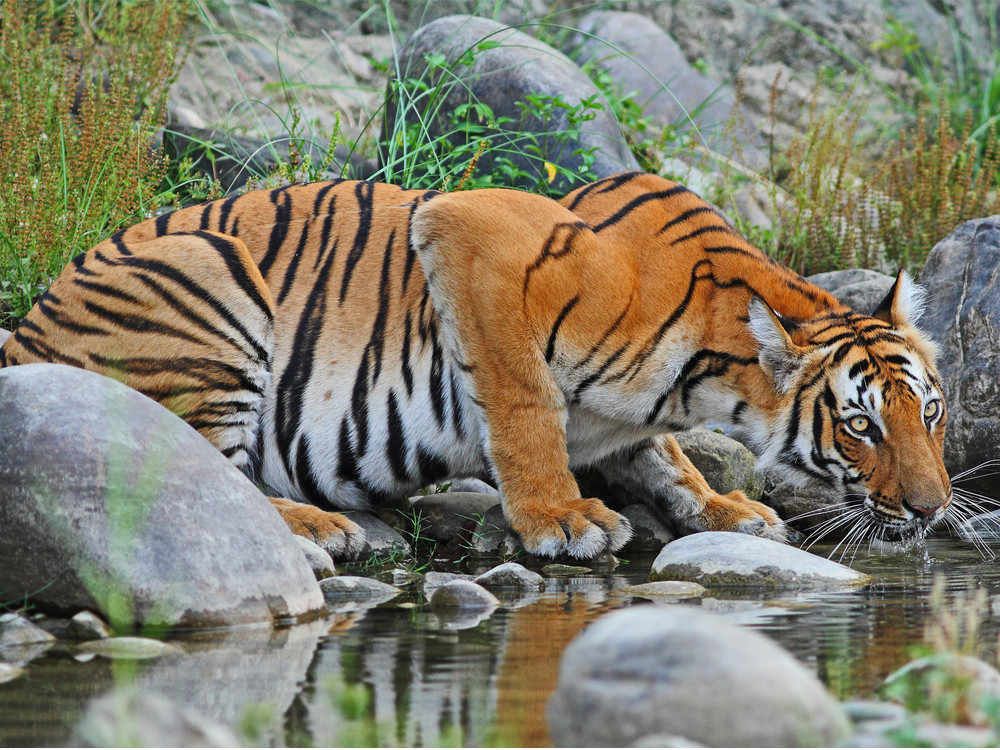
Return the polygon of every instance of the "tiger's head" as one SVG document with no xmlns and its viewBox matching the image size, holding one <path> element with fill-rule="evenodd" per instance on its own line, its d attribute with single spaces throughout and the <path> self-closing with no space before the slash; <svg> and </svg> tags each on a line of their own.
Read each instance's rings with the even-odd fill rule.
<svg viewBox="0 0 1000 750">
<path fill-rule="evenodd" d="M 802 481 L 816 480 L 842 488 L 844 502 L 830 510 L 834 513 L 824 524 L 824 533 L 836 530 L 846 536 L 845 543 L 868 541 L 906 546 L 922 537 L 946 513 L 953 496 L 942 455 L 947 412 L 941 383 L 934 364 L 936 348 L 915 326 L 922 308 L 923 292 L 901 271 L 890 292 L 870 317 L 844 309 L 803 322 L 782 320 L 763 300 L 753 299 L 749 312 L 750 329 L 760 348 L 759 363 L 775 382 L 778 400 L 761 463 L 784 467 L 784 473 Z"/>
</svg>

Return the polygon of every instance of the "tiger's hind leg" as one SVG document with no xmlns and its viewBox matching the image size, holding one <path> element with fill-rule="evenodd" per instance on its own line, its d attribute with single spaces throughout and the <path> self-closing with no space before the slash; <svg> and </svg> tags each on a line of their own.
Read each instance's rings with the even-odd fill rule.
<svg viewBox="0 0 1000 750">
<path fill-rule="evenodd" d="M 95 371 L 120 381 L 150 397 L 184 419 L 247 475 L 253 478 L 264 398 L 270 385 L 273 344 L 273 302 L 265 282 L 242 241 L 212 232 L 197 231 L 129 241 L 130 233 L 110 239 L 72 261 L 5 344 L 0 362 L 11 365 L 35 362 L 57 362 Z M 345 517 L 281 498 L 270 499 L 293 532 L 316 541 L 338 558 L 357 554 L 364 536 L 359 527 Z"/>
<path fill-rule="evenodd" d="M 722 496 L 712 489 L 703 476 L 684 454 L 673 436 L 665 435 L 647 441 L 640 445 L 614 454 L 598 463 L 596 467 L 608 481 L 620 484 L 670 520 L 675 529 L 682 534 L 711 530 L 741 532 L 781 541 L 787 541 L 787 528 L 772 508 L 758 502 L 750 501 L 739 489 Z"/>
</svg>

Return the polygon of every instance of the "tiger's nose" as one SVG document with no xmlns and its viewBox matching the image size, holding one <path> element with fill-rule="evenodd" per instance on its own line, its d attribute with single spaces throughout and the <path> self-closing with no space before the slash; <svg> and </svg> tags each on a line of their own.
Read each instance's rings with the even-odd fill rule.
<svg viewBox="0 0 1000 750">
<path fill-rule="evenodd" d="M 904 499 L 902 502 L 903 507 L 911 512 L 916 517 L 926 517 L 935 513 L 941 506 L 944 502 L 940 502 L 927 504 L 908 501 Z"/>
</svg>

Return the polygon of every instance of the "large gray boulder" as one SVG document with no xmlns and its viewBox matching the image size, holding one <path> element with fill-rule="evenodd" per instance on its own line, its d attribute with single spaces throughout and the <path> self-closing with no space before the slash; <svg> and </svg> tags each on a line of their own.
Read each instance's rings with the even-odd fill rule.
<svg viewBox="0 0 1000 750">
<path fill-rule="evenodd" d="M 389 84 L 382 140 L 387 174 L 396 174 L 402 165 L 394 162 L 396 135 L 403 122 L 426 131 L 422 139 L 431 140 L 446 134 L 453 145 L 474 144 L 464 160 L 469 161 L 483 136 L 491 140 L 478 162 L 478 174 L 490 174 L 500 159 L 508 158 L 516 171 L 505 177 L 502 186 L 545 188 L 554 193 L 566 192 L 592 179 L 639 168 L 604 97 L 592 82 L 567 56 L 526 34 L 486 18 L 458 15 L 438 19 L 417 30 L 398 53 L 399 78 Z M 499 124 L 485 132 L 467 136 L 460 124 L 465 119 L 456 114 L 464 105 L 487 104 Z M 525 110 L 529 95 L 559 99 L 565 106 L 554 106 L 549 112 Z M 544 165 L 546 161 L 570 171 L 574 177 L 561 174 L 551 180 Z M 421 90 L 441 83 L 444 96 L 429 97 Z M 571 124 L 569 113 L 574 110 L 593 119 Z M 586 99 L 599 107 L 585 112 L 577 106 Z M 484 123 L 470 111 L 469 120 L 474 126 Z M 409 95 L 398 96 L 399 82 Z"/>
<path fill-rule="evenodd" d="M 258 489 L 196 431 L 151 399 L 107 377 L 63 365 L 34 364 L 0 369 L 0 563 L 0 589 L 13 599 L 25 596 L 44 608 L 69 613 L 89 608 L 118 625 L 200 627 L 270 622 L 323 609 L 323 596 L 291 532 Z"/>
<path fill-rule="evenodd" d="M 731 86 L 711 78 L 693 67 L 676 41 L 652 19 L 638 13 L 615 11 L 595 11 L 584 16 L 578 23 L 580 33 L 572 36 L 567 51 L 578 64 L 594 64 L 608 71 L 620 95 L 635 92 L 635 101 L 642 106 L 644 116 L 658 126 L 675 125 L 681 130 L 689 130 L 695 139 L 728 156 L 740 158 L 743 164 L 754 169 L 763 168 L 767 162 L 764 138 L 754 124 L 752 115 L 738 103 L 735 91 Z M 734 116 L 738 120 L 734 128 L 726 125 Z"/>
<path fill-rule="evenodd" d="M 711 487 L 720 494 L 727 494 L 735 490 L 742 490 L 749 500 L 760 500 L 763 488 L 763 477 L 756 472 L 756 459 L 751 451 L 741 443 L 723 434 L 703 428 L 698 428 L 677 433 L 673 435 L 688 458 L 703 475 Z"/>
<path fill-rule="evenodd" d="M 1000 215 L 965 223 L 933 248 L 918 279 L 928 292 L 928 305 L 919 325 L 939 346 L 938 367 L 944 383 L 948 408 L 948 423 L 945 441 L 945 463 L 951 474 L 997 457 L 1000 446 L 1000 280 L 995 272 L 1000 262 Z"/>
<path fill-rule="evenodd" d="M 830 292 L 842 303 L 865 315 L 870 315 L 884 298 L 895 281 L 893 276 L 866 269 L 847 269 L 839 271 L 832 271 L 809 276 L 807 280 L 825 290 Z"/>
<path fill-rule="evenodd" d="M 669 580 L 692 581 L 708 587 L 721 586 L 820 589 L 862 586 L 870 582 L 872 577 L 827 559 L 775 541 L 745 534 L 711 531 L 689 535 L 667 545 L 655 559 L 650 572 L 650 581 Z"/>
<path fill-rule="evenodd" d="M 725 622 L 723 618 L 683 606 L 636 606 L 601 617 L 570 644 L 561 659 L 558 685 L 546 708 L 551 737 L 557 746 L 627 746 L 648 735 L 675 735 L 711 747 L 831 746 L 846 738 L 850 724 L 837 704 L 814 675 L 766 636 Z"/>
</svg>

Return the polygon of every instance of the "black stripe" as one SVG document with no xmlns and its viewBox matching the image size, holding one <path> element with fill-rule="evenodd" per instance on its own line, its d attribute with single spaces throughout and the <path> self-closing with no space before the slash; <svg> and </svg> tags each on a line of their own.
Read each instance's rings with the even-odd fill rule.
<svg viewBox="0 0 1000 750">
<path fill-rule="evenodd" d="M 154 224 L 156 231 L 156 236 L 161 237 L 165 235 L 169 232 L 169 223 L 173 213 L 168 213 L 162 214 L 155 219 Z"/>
<path fill-rule="evenodd" d="M 388 396 L 387 407 L 388 434 L 386 451 L 388 460 L 394 476 L 400 482 L 406 482 L 409 478 L 406 460 L 406 444 L 402 421 L 394 392 L 390 389 Z"/>
<path fill-rule="evenodd" d="M 447 463 L 441 458 L 435 455 L 423 446 L 418 444 L 417 451 L 417 460 L 421 483 L 426 484 L 434 482 L 448 477 L 449 471 Z"/>
<path fill-rule="evenodd" d="M 739 400 L 732 410 L 730 418 L 733 425 L 740 425 L 742 417 L 748 406 L 747 401 Z"/>
<path fill-rule="evenodd" d="M 633 199 L 623 206 L 613 215 L 593 228 L 593 232 L 597 233 L 617 223 L 630 213 L 646 203 L 671 197 L 676 195 L 691 192 L 682 185 L 675 185 L 667 190 L 645 193 Z"/>
<path fill-rule="evenodd" d="M 172 357 L 156 358 L 146 357 L 124 358 L 111 358 L 95 353 L 87 355 L 91 362 L 98 367 L 135 376 L 151 376 L 159 378 L 165 373 L 179 374 L 199 382 L 198 386 L 186 390 L 191 391 L 219 390 L 226 392 L 248 391 L 257 394 L 262 394 L 262 389 L 257 385 L 239 368 L 214 359 L 183 357 Z M 162 391 L 144 387 L 139 389 L 151 397 L 154 392 L 176 393 L 178 389 L 169 389 Z M 228 376 L 235 383 L 225 382 L 219 378 L 223 375 Z"/>
<path fill-rule="evenodd" d="M 444 418 L 443 352 L 438 343 L 436 322 L 432 322 L 429 328 L 429 333 L 432 349 L 432 354 L 429 389 L 434 413 L 438 426 L 443 428 Z"/>
<path fill-rule="evenodd" d="M 128 314 L 110 309 L 89 300 L 84 300 L 83 305 L 86 310 L 97 317 L 110 322 L 127 330 L 143 333 L 150 333 L 178 339 L 201 345 L 206 343 L 182 329 L 138 315 Z"/>
<path fill-rule="evenodd" d="M 239 197 L 235 195 L 222 201 L 220 207 L 218 226 L 219 231 L 225 233 L 227 229 L 228 218 L 235 203 Z"/>
<path fill-rule="evenodd" d="M 608 177 L 592 183 L 579 189 L 567 209 L 573 211 L 585 197 L 595 190 L 599 193 L 603 193 L 612 191 L 636 178 L 646 174 L 640 171 L 631 171 Z"/>
<path fill-rule="evenodd" d="M 620 325 L 629 311 L 634 297 L 634 292 L 633 292 L 625 308 L 597 342 L 590 350 L 585 358 L 575 365 L 573 369 L 578 369 L 587 365 L 593 359 L 609 338 Z"/>
<path fill-rule="evenodd" d="M 452 368 L 449 372 L 450 395 L 452 406 L 452 423 L 457 437 L 462 441 L 465 436 L 462 420 L 461 393 L 457 383 L 455 371 Z"/>
<path fill-rule="evenodd" d="M 313 214 L 317 216 L 324 214 L 328 215 L 332 213 L 336 199 L 336 195 L 331 199 L 330 206 L 324 211 L 322 205 L 323 201 L 328 193 L 339 184 L 340 181 L 331 181 L 321 187 L 317 192 L 313 207 Z"/>
<path fill-rule="evenodd" d="M 562 308 L 554 324 L 550 333 L 547 345 L 545 358 L 547 363 L 551 362 L 554 355 L 556 336 L 561 325 L 568 314 L 579 301 L 579 295 L 576 295 Z"/>
<path fill-rule="evenodd" d="M 199 230 L 208 230 L 210 227 L 210 221 L 212 209 L 214 204 L 210 203 L 201 207 L 201 212 Z"/>
<path fill-rule="evenodd" d="M 83 252 L 74 257 L 71 261 L 75 267 L 75 272 L 81 275 L 88 276 L 95 276 L 98 274 L 91 270 L 84 265 L 88 254 L 87 252 Z"/>
<path fill-rule="evenodd" d="M 586 378 L 578 385 L 574 391 L 572 398 L 573 402 L 578 402 L 583 392 L 596 382 L 621 356 L 631 344 L 625 343 L 609 356 L 597 371 Z"/>
<path fill-rule="evenodd" d="M 354 452 L 350 440 L 348 423 L 346 417 L 342 420 L 339 433 L 338 446 L 338 463 L 337 476 L 344 480 L 351 481 L 358 481 L 360 476 L 358 467 Z"/>
<path fill-rule="evenodd" d="M 531 275 L 541 267 L 547 260 L 560 258 L 572 251 L 572 244 L 577 235 L 582 231 L 590 229 L 585 223 L 578 221 L 571 223 L 561 223 L 554 226 L 543 246 L 541 253 L 534 263 L 526 270 L 523 285 L 523 293 L 526 297 L 530 281 Z M 561 246 L 555 251 L 551 250 L 558 237 L 565 232 L 561 240 Z"/>
<path fill-rule="evenodd" d="M 282 282 L 282 286 L 277 299 L 277 304 L 281 305 L 287 296 L 294 282 L 299 265 L 301 261 L 308 238 L 310 222 L 303 222 L 299 240 L 294 255 L 291 257 Z"/>
<path fill-rule="evenodd" d="M 269 197 L 275 207 L 275 217 L 272 225 L 268 243 L 268 248 L 263 258 L 258 265 L 261 274 L 266 278 L 281 249 L 288 231 L 288 225 L 291 220 L 291 208 L 292 200 L 290 195 L 286 192 L 287 187 L 271 191 Z M 235 226 L 233 232 L 236 232 Z"/>
<path fill-rule="evenodd" d="M 333 226 L 334 217 L 331 213 L 324 217 L 319 245 L 312 270 L 315 272 L 325 259 L 324 257 L 329 246 L 330 237 Z M 331 251 L 335 253 L 339 240 L 335 240 Z M 336 195 L 331 202 L 331 208 L 336 199 Z"/>
<path fill-rule="evenodd" d="M 711 233 L 720 233 L 733 234 L 733 232 L 727 225 L 713 225 L 711 226 L 702 227 L 687 234 L 677 238 L 670 242 L 671 247 L 695 238 L 704 234 Z"/>
<path fill-rule="evenodd" d="M 273 313 L 271 306 L 264 298 L 258 286 L 252 280 L 245 265 L 240 261 L 238 247 L 234 242 L 208 232 L 200 232 L 195 234 L 207 241 L 220 255 L 226 264 L 231 275 L 241 289 L 268 318 L 272 317 Z"/>
<path fill-rule="evenodd" d="M 339 299 L 341 305 L 343 305 L 354 270 L 367 245 L 372 223 L 374 203 L 374 184 L 363 181 L 358 183 L 355 189 L 356 198 L 358 203 L 358 225 L 353 244 L 345 264 Z"/>
<path fill-rule="evenodd" d="M 297 441 L 295 474 L 297 486 L 311 503 L 322 506 L 329 504 L 329 499 L 319 486 L 319 482 L 311 460 L 309 443 L 307 436 L 304 432 Z"/>
<path fill-rule="evenodd" d="M 51 307 L 51 301 L 48 297 L 48 295 L 44 295 L 36 305 L 36 309 L 40 311 L 46 318 L 56 325 L 77 334 L 103 336 L 111 335 L 111 331 L 104 329 L 77 323 L 74 321 L 66 319 L 60 312 Z"/>
<path fill-rule="evenodd" d="M 73 277 L 73 284 L 93 292 L 112 298 L 138 305 L 141 305 L 141 300 L 133 295 L 117 287 L 101 283 Z"/>
<path fill-rule="evenodd" d="M 696 215 L 703 213 L 717 213 L 709 206 L 705 205 L 699 207 L 687 210 L 665 224 L 659 231 L 662 233 L 675 226 L 686 221 Z"/>
<path fill-rule="evenodd" d="M 410 361 L 410 355 L 412 328 L 411 312 L 408 310 L 406 314 L 404 325 L 404 334 L 401 357 L 401 369 L 408 398 L 413 396 L 413 376 Z"/>
</svg>

